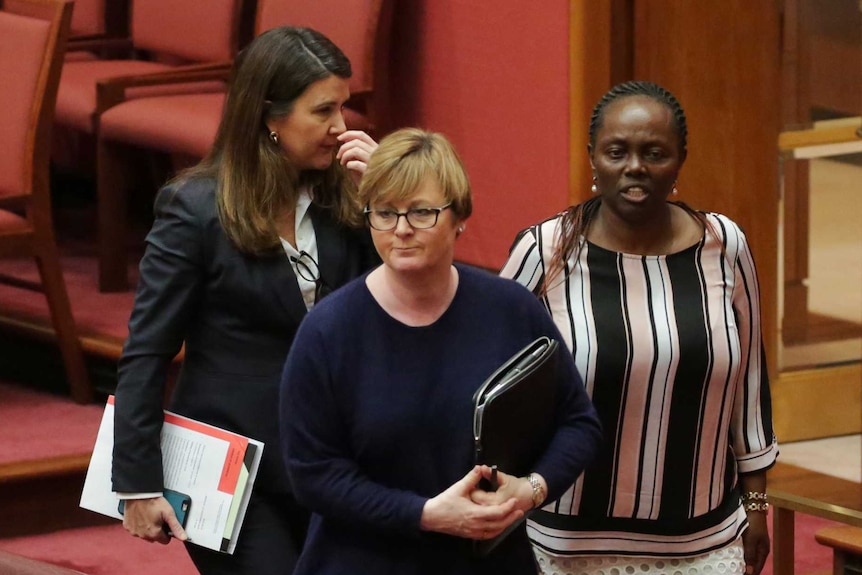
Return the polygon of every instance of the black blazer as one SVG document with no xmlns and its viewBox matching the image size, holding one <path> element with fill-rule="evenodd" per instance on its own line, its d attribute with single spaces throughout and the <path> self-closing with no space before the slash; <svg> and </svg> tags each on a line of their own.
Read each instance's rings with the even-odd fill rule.
<svg viewBox="0 0 862 575">
<path fill-rule="evenodd" d="M 163 489 L 160 435 L 167 369 L 185 341 L 185 357 L 176 388 L 168 404 L 169 410 L 264 441 L 265 449 L 255 489 L 277 493 L 291 491 L 281 458 L 277 416 L 279 382 L 286 356 L 306 309 L 292 267 L 283 249 L 260 258 L 239 252 L 225 235 L 217 216 L 214 180 L 193 180 L 180 186 L 161 189 L 155 204 L 155 219 L 140 266 L 140 280 L 129 325 L 129 333 L 119 365 L 115 405 L 115 437 L 112 477 L 115 492 L 155 492 Z M 314 205 L 309 207 L 318 245 L 320 274 L 326 285 L 335 288 L 358 276 L 379 262 L 367 232 L 350 230 L 338 225 L 324 209 Z"/>
</svg>

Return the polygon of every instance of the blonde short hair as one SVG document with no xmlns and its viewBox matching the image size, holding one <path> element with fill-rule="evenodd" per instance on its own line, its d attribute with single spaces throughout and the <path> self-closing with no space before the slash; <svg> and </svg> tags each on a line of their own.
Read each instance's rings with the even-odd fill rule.
<svg viewBox="0 0 862 575">
<path fill-rule="evenodd" d="M 461 221 L 466 219 L 472 214 L 472 192 L 464 164 L 451 144 L 442 134 L 429 132 L 416 128 L 406 128 L 395 131 L 382 139 L 377 149 L 372 153 L 359 187 L 359 201 L 366 207 L 373 201 L 388 201 L 408 198 L 418 189 L 426 176 L 431 175 L 436 179 L 447 203 L 451 201 L 451 210 Z"/>
</svg>

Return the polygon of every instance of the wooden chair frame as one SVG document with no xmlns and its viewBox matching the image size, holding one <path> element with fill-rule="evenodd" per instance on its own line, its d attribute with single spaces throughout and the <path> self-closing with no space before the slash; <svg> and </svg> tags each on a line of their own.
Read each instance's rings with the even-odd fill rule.
<svg viewBox="0 0 862 575">
<path fill-rule="evenodd" d="M 25 188 L 17 195 L 0 197 L 0 209 L 13 210 L 24 215 L 26 225 L 11 231 L 0 230 L 0 257 L 19 256 L 33 257 L 37 262 L 41 283 L 31 282 L 8 276 L 0 276 L 0 283 L 44 293 L 47 299 L 57 340 L 62 356 L 73 399 L 81 404 L 90 402 L 93 396 L 62 273 L 55 239 L 51 209 L 49 177 L 49 158 L 51 129 L 65 45 L 69 32 L 72 7 L 72 0 L 18 0 L 7 12 L 49 21 L 51 28 L 41 67 L 29 122 L 23 166 Z"/>
</svg>

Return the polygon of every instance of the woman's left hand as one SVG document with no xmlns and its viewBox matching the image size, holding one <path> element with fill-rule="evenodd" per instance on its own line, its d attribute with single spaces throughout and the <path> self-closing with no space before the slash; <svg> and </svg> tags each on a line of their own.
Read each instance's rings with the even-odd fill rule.
<svg viewBox="0 0 862 575">
<path fill-rule="evenodd" d="M 336 155 L 336 160 L 347 169 L 354 183 L 358 186 L 360 180 L 365 171 L 371 153 L 377 148 L 378 144 L 369 135 L 362 131 L 356 130 L 349 130 L 339 135 L 338 140 L 342 143 Z"/>
<path fill-rule="evenodd" d="M 496 491 L 491 492 L 478 489 L 471 492 L 470 497 L 473 502 L 482 505 L 496 505 L 512 499 L 516 499 L 516 508 L 525 512 L 533 509 L 533 489 L 528 479 L 506 474 L 497 470 L 496 475 L 498 487 Z M 483 478 L 490 481 L 493 472 L 491 468 L 484 465 L 480 468 Z"/>
<path fill-rule="evenodd" d="M 767 514 L 762 512 L 749 512 L 748 517 L 749 525 L 742 535 L 744 550 L 744 557 L 746 565 L 745 571 L 747 575 L 759 575 L 764 566 L 770 551 L 770 540 L 767 527 Z"/>
</svg>

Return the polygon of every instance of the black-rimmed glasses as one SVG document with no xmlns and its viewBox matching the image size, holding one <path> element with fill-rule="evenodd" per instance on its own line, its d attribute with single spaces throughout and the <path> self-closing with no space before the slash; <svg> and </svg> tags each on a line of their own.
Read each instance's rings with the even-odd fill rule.
<svg viewBox="0 0 862 575">
<path fill-rule="evenodd" d="M 412 208 L 404 212 L 400 212 L 389 209 L 377 209 L 373 210 L 367 207 L 363 210 L 369 225 L 374 229 L 380 231 L 389 231 L 393 230 L 397 227 L 399 218 L 404 217 L 409 225 L 415 229 L 428 229 L 434 227 L 437 223 L 440 213 L 451 206 L 451 202 L 443 206 L 430 208 Z"/>
<path fill-rule="evenodd" d="M 315 303 L 333 291 L 331 288 L 322 278 L 318 263 L 309 253 L 304 251 L 299 251 L 299 257 L 289 256 L 290 261 L 294 264 L 298 275 L 304 280 L 315 284 Z"/>
</svg>

